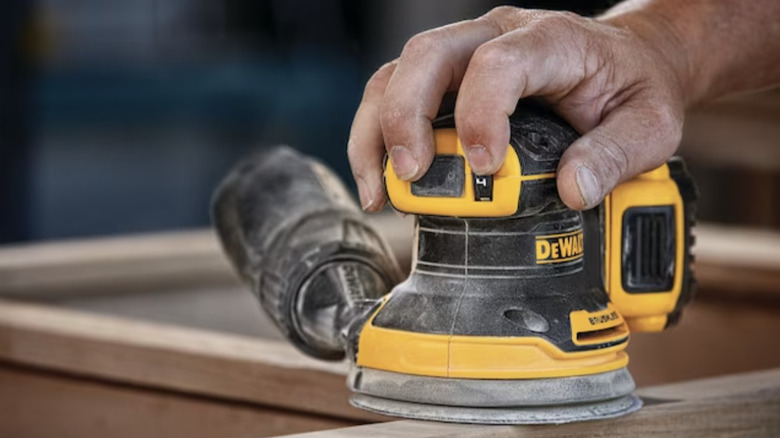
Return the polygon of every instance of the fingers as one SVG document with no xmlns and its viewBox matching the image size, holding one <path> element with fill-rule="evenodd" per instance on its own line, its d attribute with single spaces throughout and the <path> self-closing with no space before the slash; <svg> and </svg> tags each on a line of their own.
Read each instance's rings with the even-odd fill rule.
<svg viewBox="0 0 780 438">
<path fill-rule="evenodd" d="M 576 19 L 566 14 L 519 10 L 515 10 L 511 16 L 501 15 L 503 21 L 511 20 L 516 29 L 482 45 L 476 50 L 461 84 L 455 114 L 458 134 L 466 149 L 471 167 L 477 174 L 491 174 L 496 172 L 503 163 L 510 135 L 509 117 L 514 111 L 518 100 L 526 96 L 565 93 L 574 87 L 582 78 L 581 58 L 578 51 L 572 50 L 561 44 L 560 34 L 575 27 L 569 22 Z"/>
<path fill-rule="evenodd" d="M 382 67 L 374 74 L 367 84 L 362 101 L 354 118 L 348 146 L 350 164 L 357 183 L 361 204 L 365 211 L 379 211 L 386 202 L 382 186 L 382 163 L 386 144 L 395 172 L 404 180 L 416 180 L 422 176 L 432 161 L 434 150 L 431 120 L 435 117 L 442 98 L 446 91 L 458 88 L 471 54 L 475 48 L 496 35 L 496 29 L 484 23 L 475 21 L 457 23 L 420 34 L 410 40 L 405 47 L 400 59 Z"/>
<path fill-rule="evenodd" d="M 641 52 L 643 46 L 632 43 L 627 33 L 572 14 L 501 7 L 476 20 L 453 24 L 417 35 L 407 43 L 398 61 L 379 70 L 367 85 L 363 100 L 354 119 L 348 150 L 364 210 L 376 211 L 385 203 L 381 165 L 385 148 L 396 173 L 403 180 L 418 180 L 427 170 L 435 153 L 431 121 L 436 115 L 443 96 L 449 90 L 459 90 L 455 113 L 455 122 L 472 168 L 478 174 L 493 174 L 502 166 L 510 134 L 509 119 L 519 99 L 533 95 L 544 97 L 580 132 L 588 132 L 567 150 L 560 162 L 557 180 L 559 192 L 565 203 L 576 210 L 594 207 L 617 183 L 660 164 L 676 149 L 681 136 L 682 104 L 678 96 L 660 96 L 671 88 L 664 85 L 663 66 L 654 61 L 652 52 Z M 646 96 L 633 92 L 638 84 L 644 84 Z"/>
<path fill-rule="evenodd" d="M 385 197 L 382 179 L 382 167 L 385 151 L 379 118 L 380 104 L 391 76 L 396 67 L 396 62 L 394 61 L 380 68 L 369 80 L 365 88 L 363 98 L 354 117 L 347 147 L 347 153 L 351 168 L 357 184 L 360 201 L 362 209 L 366 211 L 379 211 L 385 205 Z"/>
<path fill-rule="evenodd" d="M 476 20 L 457 23 L 416 35 L 406 45 L 385 91 L 380 109 L 379 119 L 386 147 L 396 174 L 403 180 L 417 180 L 427 171 L 434 154 L 434 140 L 431 123 L 436 116 L 443 96 L 449 90 L 457 89 L 462 79 L 473 51 L 480 45 L 498 35 L 498 29 L 483 20 Z"/>
<path fill-rule="evenodd" d="M 635 101 L 624 104 L 609 114 L 601 124 L 579 139 L 566 150 L 559 164 L 557 175 L 558 191 L 563 201 L 571 208 L 579 210 L 588 209 L 598 205 L 609 192 L 619 183 L 660 165 L 673 154 L 680 142 L 682 130 L 683 113 L 681 109 L 674 109 L 648 99 L 644 100 Z"/>
</svg>

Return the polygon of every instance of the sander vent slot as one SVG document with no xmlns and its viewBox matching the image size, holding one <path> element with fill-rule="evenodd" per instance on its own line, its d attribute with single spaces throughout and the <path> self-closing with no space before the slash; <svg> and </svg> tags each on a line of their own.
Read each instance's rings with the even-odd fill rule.
<svg viewBox="0 0 780 438">
<path fill-rule="evenodd" d="M 631 207 L 624 214 L 623 234 L 624 238 L 622 253 L 622 286 L 627 293 L 638 293 L 661 292 L 671 290 L 674 281 L 676 244 L 675 219 L 675 211 L 673 206 Z"/>
<path fill-rule="evenodd" d="M 586 331 L 577 333 L 576 338 L 578 344 L 597 344 L 604 343 L 620 339 L 627 335 L 627 331 L 622 324 L 617 326 L 591 331 Z"/>
</svg>

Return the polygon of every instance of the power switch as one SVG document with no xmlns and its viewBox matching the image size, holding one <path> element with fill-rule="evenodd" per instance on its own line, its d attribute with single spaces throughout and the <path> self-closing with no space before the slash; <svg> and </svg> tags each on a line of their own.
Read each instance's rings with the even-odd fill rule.
<svg viewBox="0 0 780 438">
<path fill-rule="evenodd" d="M 492 201 L 493 193 L 493 175 L 480 176 L 475 174 L 473 176 L 473 183 L 474 189 L 475 201 Z"/>
<path fill-rule="evenodd" d="M 458 198 L 462 196 L 464 189 L 466 180 L 465 173 L 464 157 L 457 155 L 436 155 L 428 171 L 418 181 L 411 183 L 411 191 L 413 195 L 421 197 L 441 197 Z"/>
</svg>

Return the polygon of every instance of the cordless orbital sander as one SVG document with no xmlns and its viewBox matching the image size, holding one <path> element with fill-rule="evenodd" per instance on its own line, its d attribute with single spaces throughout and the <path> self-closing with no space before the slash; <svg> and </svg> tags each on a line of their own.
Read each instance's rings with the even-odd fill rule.
<svg viewBox="0 0 780 438">
<path fill-rule="evenodd" d="M 456 133 L 451 110 L 434 120 L 436 153 L 428 172 L 416 182 L 400 181 L 389 162 L 385 167 L 385 184 L 389 201 L 396 210 L 417 216 L 412 273 L 401 283 L 398 267 L 378 232 L 367 223 L 343 186 L 325 166 L 286 147 L 267 150 L 240 163 L 218 188 L 213 205 L 213 217 L 227 255 L 281 331 L 301 350 L 318 358 L 336 360 L 347 357 L 352 364 L 348 379 L 353 405 L 367 410 L 402 417 L 453 422 L 492 424 L 560 423 L 615 417 L 639 410 L 642 401 L 633 394 L 634 382 L 626 367 L 629 331 L 661 331 L 676 323 L 694 290 L 690 251 L 696 189 L 681 160 L 674 158 L 660 167 L 619 185 L 600 206 L 584 213 L 567 208 L 557 194 L 555 174 L 561 154 L 579 136 L 565 121 L 538 103 L 522 100 L 510 118 L 511 136 L 504 164 L 493 176 L 472 173 Z"/>
</svg>

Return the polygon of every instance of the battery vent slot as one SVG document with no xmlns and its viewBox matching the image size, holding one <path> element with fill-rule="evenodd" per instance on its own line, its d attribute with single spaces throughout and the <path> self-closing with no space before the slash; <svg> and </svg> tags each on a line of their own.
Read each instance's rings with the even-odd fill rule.
<svg viewBox="0 0 780 438">
<path fill-rule="evenodd" d="M 624 214 L 623 227 L 622 264 L 622 282 L 624 290 L 631 293 L 662 292 L 672 290 L 675 272 L 675 254 L 676 238 L 673 206 L 655 206 L 629 208 Z"/>
</svg>

